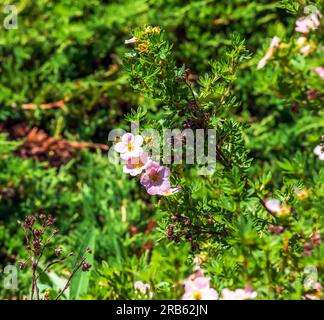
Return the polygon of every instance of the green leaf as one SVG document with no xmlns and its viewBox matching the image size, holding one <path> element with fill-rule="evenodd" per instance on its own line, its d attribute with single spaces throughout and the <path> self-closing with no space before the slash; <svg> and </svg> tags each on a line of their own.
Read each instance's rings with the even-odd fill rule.
<svg viewBox="0 0 324 320">
<path fill-rule="evenodd" d="M 89 282 L 91 270 L 84 273 L 80 268 L 76 273 L 71 282 L 69 299 L 80 299 L 80 297 L 86 294 L 88 289 Z M 87 255 L 87 262 L 93 265 L 93 259 L 95 247 L 95 241 L 96 235 L 95 228 L 92 228 L 86 233 L 76 260 L 76 264 L 81 259 L 85 252 L 87 248 L 91 249 L 92 253 Z"/>
</svg>

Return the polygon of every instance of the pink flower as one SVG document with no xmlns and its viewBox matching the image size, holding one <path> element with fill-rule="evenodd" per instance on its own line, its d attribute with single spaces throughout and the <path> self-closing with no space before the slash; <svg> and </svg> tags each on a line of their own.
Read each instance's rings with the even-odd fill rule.
<svg viewBox="0 0 324 320">
<path fill-rule="evenodd" d="M 309 24 L 310 20 L 307 18 L 299 18 L 296 22 L 296 26 L 295 31 L 298 32 L 305 34 L 309 33 L 310 29 L 310 25 Z"/>
<path fill-rule="evenodd" d="M 266 201 L 265 205 L 268 210 L 274 213 L 277 212 L 279 212 L 281 207 L 279 201 L 275 199 L 271 199 L 267 201 Z"/>
<path fill-rule="evenodd" d="M 131 44 L 136 43 L 137 39 L 136 37 L 133 37 L 127 40 L 125 40 L 125 44 Z"/>
<path fill-rule="evenodd" d="M 123 168 L 123 172 L 125 173 L 129 173 L 131 176 L 135 176 L 142 173 L 142 172 L 146 167 L 147 164 L 149 160 L 148 154 L 145 152 L 143 152 L 139 154 L 139 156 L 134 157 L 130 157 L 125 160 L 127 162 L 126 163 Z"/>
<path fill-rule="evenodd" d="M 146 188 L 147 192 L 151 195 L 162 195 L 169 190 L 170 190 L 171 186 L 169 180 L 170 175 L 170 171 L 168 167 L 160 166 L 157 162 L 151 161 L 147 164 L 145 173 L 142 175 L 140 181 L 142 185 Z"/>
<path fill-rule="evenodd" d="M 319 145 L 315 147 L 313 151 L 315 155 L 317 155 L 319 159 L 320 160 L 322 160 L 320 161 L 324 160 L 324 154 L 323 149 L 321 145 Z"/>
<path fill-rule="evenodd" d="M 216 300 L 218 299 L 218 295 L 215 289 L 211 288 L 210 287 L 210 278 L 200 277 L 198 277 L 189 283 L 185 284 L 185 292 L 182 298 L 182 300 Z"/>
<path fill-rule="evenodd" d="M 305 296 L 307 299 L 311 300 L 315 300 L 320 299 L 320 298 L 322 294 L 322 289 L 323 289 L 322 285 L 318 282 L 317 282 L 313 284 L 311 290 L 312 292 L 307 293 Z"/>
<path fill-rule="evenodd" d="M 257 294 L 258 293 L 254 291 L 250 288 L 248 287 L 244 289 L 237 289 L 233 291 L 230 290 L 226 288 L 222 290 L 222 300 L 248 300 L 256 298 Z"/>
<path fill-rule="evenodd" d="M 136 281 L 134 284 L 135 291 L 136 290 L 139 294 L 141 299 L 144 296 L 151 298 L 153 297 L 153 293 L 154 292 L 150 291 L 150 285 L 148 284 L 144 284 L 144 283 L 140 281 Z"/>
<path fill-rule="evenodd" d="M 322 16 L 321 14 L 318 10 L 314 13 L 313 13 L 306 17 L 299 18 L 296 22 L 296 26 L 295 31 L 298 32 L 305 34 L 308 34 L 311 30 L 315 30 L 319 27 L 320 23 L 319 18 L 323 17 Z"/>
<path fill-rule="evenodd" d="M 318 67 L 314 69 L 316 73 L 320 76 L 321 79 L 324 79 L 324 67 Z"/>
<path fill-rule="evenodd" d="M 138 157 L 140 153 L 144 150 L 142 150 L 141 146 L 143 142 L 143 138 L 139 135 L 134 135 L 130 133 L 127 133 L 122 136 L 121 141 L 115 144 L 114 149 L 117 152 L 121 154 L 121 158 L 125 160 L 132 157 Z"/>
<path fill-rule="evenodd" d="M 150 290 L 150 285 L 148 284 L 144 284 L 144 283 L 140 281 L 136 281 L 134 284 L 135 291 L 136 290 L 140 292 L 140 293 L 144 295 L 145 294 Z"/>
<path fill-rule="evenodd" d="M 280 202 L 276 199 L 271 199 L 265 202 L 265 206 L 270 212 L 275 213 L 279 216 L 283 216 L 287 215 L 290 211 L 290 208 L 287 206 L 281 206 Z"/>
</svg>

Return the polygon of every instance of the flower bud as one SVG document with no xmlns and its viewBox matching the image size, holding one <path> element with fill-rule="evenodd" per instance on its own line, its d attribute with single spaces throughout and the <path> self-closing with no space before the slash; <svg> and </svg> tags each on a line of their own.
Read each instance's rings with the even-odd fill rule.
<svg viewBox="0 0 324 320">
<path fill-rule="evenodd" d="M 55 251 L 56 256 L 59 257 L 61 254 L 63 250 L 62 248 L 56 248 Z"/>
<path fill-rule="evenodd" d="M 84 262 L 82 266 L 82 271 L 85 272 L 89 271 L 91 267 L 91 265 L 89 263 L 85 262 Z"/>
</svg>

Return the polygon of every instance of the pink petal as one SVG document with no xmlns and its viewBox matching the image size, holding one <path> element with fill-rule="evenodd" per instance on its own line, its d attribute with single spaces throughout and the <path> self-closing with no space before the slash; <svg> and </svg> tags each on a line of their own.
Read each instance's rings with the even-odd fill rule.
<svg viewBox="0 0 324 320">
<path fill-rule="evenodd" d="M 161 194 L 161 195 L 165 192 L 169 190 L 171 187 L 170 182 L 167 180 L 163 180 L 159 188 L 160 188 L 160 190 L 159 194 Z"/>
<path fill-rule="evenodd" d="M 127 143 L 135 141 L 134 140 L 134 135 L 130 133 L 127 133 L 123 135 L 121 139 L 123 143 L 124 142 Z"/>
<path fill-rule="evenodd" d="M 140 183 L 145 187 L 149 186 L 150 184 L 150 179 L 148 174 L 144 173 L 141 177 L 140 179 Z"/>
<path fill-rule="evenodd" d="M 160 168 L 160 166 L 158 162 L 153 161 L 149 161 L 148 165 L 147 163 L 147 168 L 148 170 L 153 169 L 159 170 Z"/>
<path fill-rule="evenodd" d="M 280 38 L 276 36 L 274 37 L 273 38 L 270 45 L 271 48 L 275 48 L 279 46 L 280 42 Z"/>
<path fill-rule="evenodd" d="M 114 150 L 119 153 L 125 153 L 127 150 L 127 144 L 126 144 L 123 142 L 119 142 L 114 145 Z"/>
<path fill-rule="evenodd" d="M 210 278 L 200 277 L 199 277 L 195 279 L 193 285 L 196 288 L 200 289 L 209 288 L 210 282 Z"/>
<path fill-rule="evenodd" d="M 259 62 L 257 66 L 257 69 L 261 69 L 265 67 L 264 66 L 267 64 L 267 61 L 266 57 L 263 57 Z"/>
<path fill-rule="evenodd" d="M 207 289 L 202 290 L 202 300 L 216 300 L 218 299 L 218 295 L 215 289 L 211 288 L 207 288 Z"/>
<path fill-rule="evenodd" d="M 128 153 L 128 149 L 126 145 L 126 152 L 125 152 L 121 154 L 121 158 L 126 161 L 128 160 L 126 159 L 132 158 L 139 157 L 140 154 L 143 153 L 143 149 L 140 147 L 135 148 L 133 151 L 129 152 Z"/>
<path fill-rule="evenodd" d="M 163 196 L 170 196 L 181 191 L 181 187 L 177 187 L 173 188 L 171 187 L 170 189 L 163 193 Z"/>
<path fill-rule="evenodd" d="M 134 138 L 134 144 L 138 146 L 141 146 L 142 145 L 144 140 L 142 136 L 138 135 L 137 134 Z"/>
<path fill-rule="evenodd" d="M 167 167 L 161 167 L 160 171 L 159 172 L 159 176 L 162 178 L 169 178 L 170 176 L 170 169 Z"/>
<path fill-rule="evenodd" d="M 319 156 L 321 153 L 321 146 L 319 145 L 315 147 L 313 151 L 315 155 Z"/>
<path fill-rule="evenodd" d="M 320 24 L 317 14 L 312 14 L 311 16 L 310 14 L 310 19 L 313 23 L 315 28 L 317 28 Z"/>
<path fill-rule="evenodd" d="M 127 40 L 125 40 L 125 44 L 131 44 L 136 43 L 137 39 L 136 37 L 133 37 Z"/>
<path fill-rule="evenodd" d="M 271 200 L 266 201 L 265 205 L 268 210 L 272 212 L 279 212 L 281 210 L 280 203 L 278 200 L 274 199 L 269 199 Z"/>
<path fill-rule="evenodd" d="M 324 79 L 324 67 L 318 67 L 314 69 L 316 73 L 320 76 L 321 79 Z"/>
<path fill-rule="evenodd" d="M 147 189 L 147 193 L 151 195 L 158 195 L 160 192 L 160 187 L 158 186 L 149 186 Z"/>
</svg>

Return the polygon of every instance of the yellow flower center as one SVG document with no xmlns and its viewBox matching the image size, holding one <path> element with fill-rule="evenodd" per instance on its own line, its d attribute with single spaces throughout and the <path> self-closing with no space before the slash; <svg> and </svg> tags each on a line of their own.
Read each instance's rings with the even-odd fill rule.
<svg viewBox="0 0 324 320">
<path fill-rule="evenodd" d="M 137 48 L 140 53 L 144 53 L 148 52 L 148 46 L 146 44 L 142 43 L 143 44 L 139 44 L 137 47 Z"/>
<path fill-rule="evenodd" d="M 144 164 L 140 161 L 138 161 L 134 166 L 135 169 L 140 169 L 143 165 Z"/>
<path fill-rule="evenodd" d="M 198 264 L 200 265 L 204 263 L 207 259 L 206 255 L 202 254 L 198 256 Z"/>
<path fill-rule="evenodd" d="M 133 150 L 134 148 L 134 146 L 132 142 L 129 142 L 127 146 L 127 148 L 129 152 Z"/>
<path fill-rule="evenodd" d="M 114 141 L 114 145 L 115 144 L 121 141 L 121 138 L 120 137 L 116 137 Z"/>
<path fill-rule="evenodd" d="M 307 190 L 303 190 L 297 193 L 297 198 L 302 200 L 308 197 L 308 193 Z"/>
<path fill-rule="evenodd" d="M 279 212 L 278 211 L 278 216 L 281 217 L 287 216 L 290 212 L 290 208 L 287 206 L 282 206 Z"/>
<path fill-rule="evenodd" d="M 159 176 L 158 173 L 155 173 L 151 175 L 150 178 L 152 182 L 157 182 L 159 180 Z"/>
<path fill-rule="evenodd" d="M 200 291 L 195 291 L 193 294 L 194 301 L 195 300 L 201 300 L 202 299 L 202 295 Z"/>
</svg>

